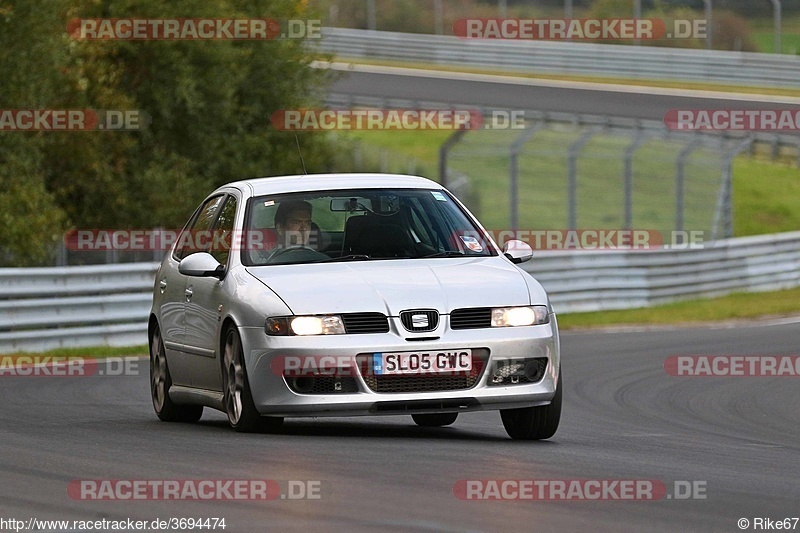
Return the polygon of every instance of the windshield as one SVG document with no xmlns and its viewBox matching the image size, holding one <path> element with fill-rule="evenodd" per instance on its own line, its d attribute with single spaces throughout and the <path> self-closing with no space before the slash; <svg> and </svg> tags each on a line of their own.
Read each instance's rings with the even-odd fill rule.
<svg viewBox="0 0 800 533">
<path fill-rule="evenodd" d="M 415 189 L 353 189 L 337 191 L 320 191 L 262 196 L 250 199 L 245 225 L 246 246 L 243 251 L 243 263 L 252 266 L 344 261 L 363 261 L 397 259 L 431 259 L 447 257 L 475 257 L 497 255 L 480 230 L 447 192 L 439 190 Z"/>
</svg>

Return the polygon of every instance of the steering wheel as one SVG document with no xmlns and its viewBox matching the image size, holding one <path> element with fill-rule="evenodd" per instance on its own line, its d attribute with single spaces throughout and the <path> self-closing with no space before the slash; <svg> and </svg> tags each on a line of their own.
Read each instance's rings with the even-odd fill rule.
<svg viewBox="0 0 800 533">
<path fill-rule="evenodd" d="M 303 245 L 294 246 L 285 248 L 281 248 L 274 251 L 271 256 L 267 259 L 266 263 L 273 263 L 277 258 L 294 253 L 300 252 L 309 253 L 327 258 L 327 256 L 310 247 Z"/>
</svg>

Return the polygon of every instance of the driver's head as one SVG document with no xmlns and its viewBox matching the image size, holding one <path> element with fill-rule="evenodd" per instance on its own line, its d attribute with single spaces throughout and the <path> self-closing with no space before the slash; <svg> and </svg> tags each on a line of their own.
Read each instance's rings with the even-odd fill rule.
<svg viewBox="0 0 800 533">
<path fill-rule="evenodd" d="M 275 228 L 278 235 L 278 245 L 285 246 L 302 245 L 307 246 L 309 241 L 312 221 L 312 207 L 310 203 L 303 201 L 287 201 L 281 203 L 276 211 L 275 220 Z"/>
</svg>

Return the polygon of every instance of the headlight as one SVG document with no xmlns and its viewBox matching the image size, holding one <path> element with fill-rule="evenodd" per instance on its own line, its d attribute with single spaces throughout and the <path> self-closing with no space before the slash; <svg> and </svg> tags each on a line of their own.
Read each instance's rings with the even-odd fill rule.
<svg viewBox="0 0 800 533">
<path fill-rule="evenodd" d="M 492 308 L 492 319 L 491 323 L 492 327 L 523 326 L 539 325 L 549 323 L 549 318 L 547 306 L 527 306 L 523 307 Z"/>
<path fill-rule="evenodd" d="M 268 335 L 316 335 L 345 334 L 345 329 L 341 317 L 334 315 L 332 316 L 306 316 L 284 317 L 271 317 L 266 320 L 265 330 Z"/>
</svg>

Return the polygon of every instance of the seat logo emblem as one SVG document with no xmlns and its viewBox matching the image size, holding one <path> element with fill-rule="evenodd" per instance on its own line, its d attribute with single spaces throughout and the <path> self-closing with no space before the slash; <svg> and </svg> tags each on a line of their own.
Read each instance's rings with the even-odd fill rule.
<svg viewBox="0 0 800 533">
<path fill-rule="evenodd" d="M 415 328 L 427 328 L 429 325 L 429 323 L 427 315 L 421 314 L 412 315 L 412 326 Z"/>
</svg>

